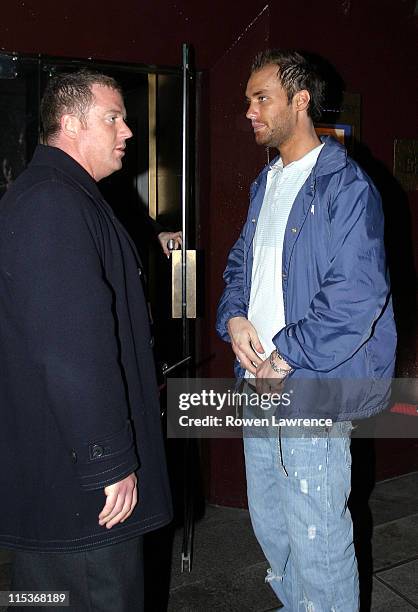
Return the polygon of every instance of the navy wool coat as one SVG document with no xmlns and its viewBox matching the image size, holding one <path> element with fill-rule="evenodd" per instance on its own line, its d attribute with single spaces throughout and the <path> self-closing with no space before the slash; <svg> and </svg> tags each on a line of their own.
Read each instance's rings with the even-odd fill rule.
<svg viewBox="0 0 418 612">
<path fill-rule="evenodd" d="M 134 246 L 88 173 L 61 149 L 40 145 L 27 169 L 21 174 L 0 202 L 0 491 L 0 547 L 56 552 L 74 552 L 109 545 L 162 526 L 171 519 L 171 504 L 160 423 L 158 397 L 148 316 L 141 279 L 141 264 Z M 109 530 L 98 525 L 98 515 L 105 503 L 104 486 L 121 480 L 133 471 L 137 472 L 139 502 L 130 518 Z"/>
</svg>

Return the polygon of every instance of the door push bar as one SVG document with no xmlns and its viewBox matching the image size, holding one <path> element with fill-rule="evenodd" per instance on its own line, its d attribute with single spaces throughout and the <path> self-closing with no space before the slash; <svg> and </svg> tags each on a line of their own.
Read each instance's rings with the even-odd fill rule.
<svg viewBox="0 0 418 612">
<path fill-rule="evenodd" d="M 186 316 L 189 319 L 196 319 L 196 250 L 186 250 L 186 256 L 185 269 L 181 250 L 171 250 L 172 272 L 172 318 L 177 318 L 181 319 L 183 316 L 183 299 L 184 295 L 183 286 L 184 278 L 186 283 L 186 290 L 185 294 L 186 302 L 185 306 Z"/>
</svg>

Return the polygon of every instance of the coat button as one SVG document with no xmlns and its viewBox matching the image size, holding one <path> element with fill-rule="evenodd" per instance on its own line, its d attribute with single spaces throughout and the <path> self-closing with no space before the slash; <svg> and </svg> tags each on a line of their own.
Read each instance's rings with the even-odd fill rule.
<svg viewBox="0 0 418 612">
<path fill-rule="evenodd" d="M 99 458 L 103 456 L 103 447 L 99 445 L 94 445 L 92 448 L 92 458 Z"/>
<path fill-rule="evenodd" d="M 76 463 L 77 461 L 77 454 L 75 450 L 72 450 L 71 453 L 71 459 L 73 463 Z"/>
<path fill-rule="evenodd" d="M 155 343 L 154 337 L 152 337 L 149 341 L 149 347 L 153 348 Z"/>
<path fill-rule="evenodd" d="M 136 269 L 138 270 L 138 274 L 141 278 L 142 274 L 142 269 L 140 268 Z"/>
<path fill-rule="evenodd" d="M 256 223 L 256 219 L 254 218 L 252 219 L 251 220 L 252 223 Z"/>
</svg>

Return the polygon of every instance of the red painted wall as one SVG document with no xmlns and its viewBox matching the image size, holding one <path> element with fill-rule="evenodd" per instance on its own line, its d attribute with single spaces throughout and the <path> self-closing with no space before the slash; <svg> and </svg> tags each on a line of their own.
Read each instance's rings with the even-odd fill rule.
<svg viewBox="0 0 418 612">
<path fill-rule="evenodd" d="M 40 53 L 60 56 L 101 59 L 123 62 L 136 62 L 151 65 L 177 65 L 181 63 L 181 43 L 192 43 L 196 50 L 196 60 L 199 68 L 210 67 L 248 24 L 263 4 L 262 0 L 254 0 L 237 10 L 235 6 L 224 6 L 223 0 L 212 0 L 208 2 L 196 2 L 192 0 L 121 0 L 117 3 L 106 0 L 72 0 L 60 2 L 53 0 L 13 0 L 2 3 L 0 26 L 0 49 L 25 53 Z"/>
</svg>

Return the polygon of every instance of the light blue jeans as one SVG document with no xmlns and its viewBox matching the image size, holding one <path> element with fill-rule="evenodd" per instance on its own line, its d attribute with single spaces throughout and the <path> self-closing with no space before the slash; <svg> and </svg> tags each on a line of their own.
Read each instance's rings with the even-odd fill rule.
<svg viewBox="0 0 418 612">
<path fill-rule="evenodd" d="M 266 578 L 283 604 L 285 612 L 357 612 L 359 608 L 359 594 L 357 564 L 354 551 L 352 521 L 347 505 L 351 485 L 350 422 L 340 422 L 327 429 L 315 429 L 284 427 L 265 428 L 262 437 L 244 437 L 244 442 L 249 508 L 254 532 L 271 567 Z"/>
</svg>

